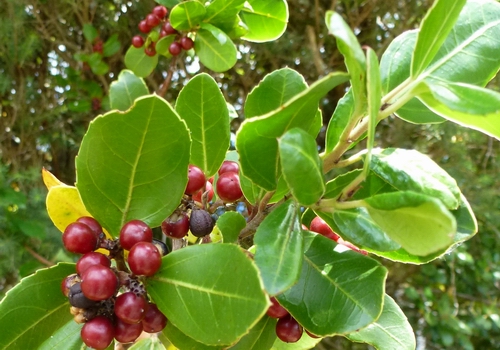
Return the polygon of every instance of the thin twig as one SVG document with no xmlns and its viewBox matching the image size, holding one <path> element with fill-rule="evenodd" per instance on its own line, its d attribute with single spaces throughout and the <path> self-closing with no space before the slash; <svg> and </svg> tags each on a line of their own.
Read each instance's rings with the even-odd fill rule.
<svg viewBox="0 0 500 350">
<path fill-rule="evenodd" d="M 165 80 L 160 88 L 159 92 L 158 90 L 158 95 L 162 97 L 165 97 L 167 91 L 170 85 L 176 66 L 177 62 L 177 57 L 179 56 L 173 56 L 172 60 L 171 60 L 169 69 L 166 77 Z"/>
<path fill-rule="evenodd" d="M 44 265 L 48 267 L 54 266 L 54 263 L 48 260 L 37 253 L 34 250 L 27 246 L 23 247 L 37 260 Z"/>
</svg>

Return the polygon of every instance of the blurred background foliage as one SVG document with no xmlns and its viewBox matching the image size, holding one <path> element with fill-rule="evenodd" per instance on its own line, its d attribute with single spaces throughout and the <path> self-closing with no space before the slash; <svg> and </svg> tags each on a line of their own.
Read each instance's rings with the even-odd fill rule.
<svg viewBox="0 0 500 350">
<path fill-rule="evenodd" d="M 40 170 L 44 166 L 66 183 L 74 183 L 74 158 L 89 121 L 108 109 L 107 95 L 110 84 L 124 67 L 123 58 L 132 37 L 138 33 L 137 24 L 156 4 L 150 0 L 3 0 L 0 14 L 0 297 L 20 279 L 37 269 L 62 260 L 74 260 L 61 251 L 60 234 L 47 217 L 44 203 L 46 191 L 41 180 Z M 500 311 L 498 307 L 500 282 L 500 209 L 499 143 L 485 135 L 447 123 L 435 125 L 411 125 L 391 116 L 377 127 L 378 146 L 389 147 L 414 148 L 429 155 L 455 178 L 473 207 L 479 223 L 479 234 L 439 260 L 424 266 L 406 265 L 382 261 L 390 270 L 386 291 L 397 300 L 410 320 L 417 335 L 418 349 L 500 349 Z M 162 59 L 154 73 L 145 80 L 152 91 L 157 91 L 169 70 L 173 69 L 173 79 L 166 97 L 172 103 L 183 85 L 196 72 L 207 71 L 219 82 L 227 100 L 234 105 L 239 116 L 231 125 L 235 131 L 242 119 L 242 105 L 247 94 L 268 72 L 286 66 L 298 70 L 309 84 L 331 71 L 344 69 L 341 55 L 336 51 L 334 38 L 327 35 L 323 14 L 330 9 L 340 12 L 352 27 L 360 42 L 373 48 L 381 55 L 392 39 L 404 31 L 415 28 L 431 4 L 432 0 L 288 0 L 290 15 L 289 25 L 285 35 L 275 42 L 260 44 L 237 42 L 240 57 L 236 66 L 224 74 L 214 74 L 201 66 L 195 57 L 186 57 L 171 68 L 169 60 Z M 367 345 L 350 343 L 341 337 L 332 337 L 320 343 L 317 349 L 367 349 Z M 346 86 L 332 90 L 322 103 L 325 126 Z M 91 24 L 97 31 L 97 38 L 89 41 L 84 29 Z M 323 146 L 324 127 L 318 138 L 318 145 Z M 496 79 L 489 87 L 499 89 Z"/>
</svg>

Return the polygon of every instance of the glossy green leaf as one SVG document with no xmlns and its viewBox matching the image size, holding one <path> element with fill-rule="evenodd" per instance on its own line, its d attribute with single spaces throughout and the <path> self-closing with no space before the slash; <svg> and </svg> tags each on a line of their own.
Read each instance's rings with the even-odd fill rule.
<svg viewBox="0 0 500 350">
<path fill-rule="evenodd" d="M 84 347 L 82 339 L 80 333 L 83 325 L 77 323 L 72 319 L 52 334 L 36 349 L 41 350 L 58 350 L 62 349 L 67 350 L 80 350 Z M 69 309 L 70 305 L 67 306 Z"/>
<path fill-rule="evenodd" d="M 455 180 L 443 169 L 431 159 L 427 156 L 415 150 L 410 150 L 391 148 L 386 149 L 378 149 L 374 150 L 371 164 L 371 170 L 395 188 L 401 191 L 413 191 L 431 196 L 441 200 L 448 209 L 456 209 L 458 206 L 461 192 Z"/>
<path fill-rule="evenodd" d="M 209 345 L 229 345 L 235 342 L 252 328 L 265 313 L 269 305 L 269 301 L 264 292 L 256 266 L 238 246 L 230 244 L 205 244 L 191 246 L 172 252 L 163 258 L 162 266 L 155 276 L 149 278 L 147 282 L 147 290 L 160 309 L 172 323 L 182 332 L 199 342 Z"/>
<path fill-rule="evenodd" d="M 119 51 L 120 51 L 121 45 L 121 44 L 118 39 L 118 33 L 116 33 L 110 36 L 105 42 L 103 46 L 103 56 L 105 57 L 109 57 L 115 54 Z"/>
<path fill-rule="evenodd" d="M 259 269 L 266 291 L 271 295 L 275 295 L 284 291 L 297 281 L 302 263 L 303 240 L 300 226 L 297 205 L 290 200 L 276 207 L 264 220 L 259 226 L 255 234 L 254 241 L 256 248 L 254 260 Z"/>
<path fill-rule="evenodd" d="M 434 253 L 451 245 L 456 232 L 456 221 L 452 214 L 448 211 L 441 201 L 432 197 L 414 192 L 406 191 L 381 194 L 363 200 L 368 204 L 367 210 L 374 221 L 395 241 L 411 254 L 423 256 Z"/>
<path fill-rule="evenodd" d="M 242 338 L 233 346 L 228 349 L 233 350 L 269 350 L 273 345 L 275 341 L 276 337 L 276 325 L 277 319 L 272 318 L 266 315 L 251 329 L 249 333 Z"/>
<path fill-rule="evenodd" d="M 286 67 L 274 71 L 266 75 L 254 89 L 249 93 L 245 102 L 244 109 L 245 120 L 254 117 L 264 115 L 272 111 L 277 109 L 290 99 L 307 89 L 307 85 L 302 75 L 290 68 Z"/>
<path fill-rule="evenodd" d="M 205 65 L 208 68 L 216 72 L 223 72 L 233 67 L 237 59 L 237 51 L 235 46 L 231 39 L 221 30 L 214 26 L 207 23 L 202 23 L 195 40 L 195 51 L 199 58 L 201 63 Z"/>
<path fill-rule="evenodd" d="M 385 259 L 407 263 L 416 264 L 422 264 L 427 263 L 440 257 L 452 250 L 458 245 L 474 236 L 477 232 L 478 229 L 476 220 L 473 212 L 465 197 L 461 194 L 461 202 L 459 208 L 451 211 L 451 213 L 457 221 L 457 231 L 454 238 L 452 246 L 441 249 L 436 252 L 424 256 L 420 256 L 408 253 L 405 249 L 401 248 L 395 251 L 387 252 L 382 252 L 374 250 L 368 250 L 372 253 L 385 258 Z"/>
<path fill-rule="evenodd" d="M 465 5 L 455 25 L 449 35 L 429 66 L 412 82 L 413 86 L 426 79 L 434 79 L 472 84 L 478 86 L 484 86 L 498 71 L 500 67 L 500 61 L 490 59 L 496 55 L 500 44 L 500 3 L 486 0 L 469 0 Z M 394 40 L 383 55 L 381 62 L 382 79 L 385 92 L 389 91 L 405 81 L 410 75 L 411 59 L 418 33 L 417 31 L 411 31 L 403 34 Z M 414 123 L 435 122 L 444 120 L 428 109 L 414 97 L 404 107 L 395 112 L 399 116 Z M 389 104 L 396 101 L 388 100 Z"/>
<path fill-rule="evenodd" d="M 136 98 L 140 97 L 149 93 L 148 89 L 143 79 L 138 77 L 130 70 L 122 70 L 119 75 L 117 80 L 111 83 L 109 95 L 111 109 L 117 109 L 121 111 L 124 111 L 130 108 L 133 104 Z"/>
<path fill-rule="evenodd" d="M 89 58 L 88 63 L 93 73 L 97 75 L 102 75 L 106 74 L 109 70 L 109 66 L 103 61 L 103 58 L 101 54 L 96 52 L 96 53 L 91 54 Z"/>
<path fill-rule="evenodd" d="M 380 63 L 382 84 L 382 88 L 384 93 L 388 92 L 404 81 L 410 74 L 410 64 L 417 38 L 418 31 L 407 31 L 402 34 L 393 40 L 382 56 Z M 397 110 L 396 115 L 406 121 L 419 124 L 436 123 L 444 122 L 446 120 L 431 111 L 417 98 L 413 98 L 402 107 Z"/>
<path fill-rule="evenodd" d="M 135 343 L 130 347 L 129 346 L 128 350 L 166 350 L 166 349 L 165 345 L 161 342 L 159 338 L 153 335 L 153 336 L 143 339 L 140 340 Z"/>
<path fill-rule="evenodd" d="M 182 1 L 183 0 L 155 0 L 157 3 L 162 5 L 168 8 L 172 8 L 173 7 Z"/>
<path fill-rule="evenodd" d="M 169 51 L 169 47 L 176 39 L 177 34 L 171 34 L 173 35 L 168 35 L 158 40 L 155 47 L 156 52 L 160 55 L 164 56 L 168 58 L 171 58 L 172 56 Z"/>
<path fill-rule="evenodd" d="M 294 128 L 287 131 L 279 140 L 279 151 L 283 175 L 293 195 L 299 203 L 305 206 L 311 205 L 318 201 L 325 191 L 325 183 L 323 173 L 322 163 L 319 157 L 316 140 L 304 130 L 299 128 Z"/>
<path fill-rule="evenodd" d="M 375 130 L 378 120 L 378 116 L 381 105 L 381 84 L 379 64 L 377 56 L 374 50 L 370 48 L 367 48 L 367 77 L 366 82 L 367 86 L 368 108 L 368 117 L 369 119 L 367 137 L 367 153 L 365 157 L 365 162 L 363 171 L 365 178 L 368 174 L 374 145 L 375 134 Z"/>
<path fill-rule="evenodd" d="M 385 294 L 383 311 L 378 320 L 362 330 L 348 334 L 346 337 L 352 341 L 367 343 L 380 350 L 414 350 L 416 346 L 416 340 L 411 326 L 403 312 L 393 299 L 389 296 Z"/>
<path fill-rule="evenodd" d="M 246 225 L 246 221 L 244 217 L 240 213 L 236 212 L 228 211 L 218 218 L 217 222 L 217 226 L 222 234 L 224 243 L 237 243 L 239 234 Z"/>
<path fill-rule="evenodd" d="M 144 53 L 144 48 L 137 48 L 130 46 L 125 55 L 125 63 L 126 67 L 132 71 L 136 76 L 141 77 L 146 77 L 152 73 L 156 66 L 158 62 L 158 55 L 149 56 Z"/>
<path fill-rule="evenodd" d="M 430 109 L 444 118 L 466 127 L 478 130 L 490 136 L 500 139 L 500 93 L 495 91 L 467 84 L 453 83 L 429 79 L 424 82 L 430 92 L 419 94 L 419 99 Z"/>
<path fill-rule="evenodd" d="M 414 79 L 419 74 L 429 65 L 436 54 L 441 47 L 454 25 L 461 11 L 467 0 L 436 0 L 425 16 L 421 23 L 411 63 L 411 75 Z"/>
<path fill-rule="evenodd" d="M 335 242 L 321 235 L 310 232 L 304 231 L 305 246 L 301 273 L 298 282 L 284 293 L 277 296 L 278 301 L 284 306 L 301 325 L 312 333 L 321 336 L 350 333 L 375 321 L 382 312 L 385 280 L 388 272 L 381 264 L 374 260 L 351 250 L 340 252 Z M 318 298 L 318 291 L 321 291 L 322 298 Z"/>
<path fill-rule="evenodd" d="M 337 47 L 340 52 L 345 58 L 345 64 L 350 75 L 351 89 L 352 89 L 355 104 L 354 109 L 354 114 L 362 113 L 366 107 L 366 99 L 367 101 L 365 84 L 366 74 L 366 59 L 362 49 L 355 35 L 348 24 L 344 20 L 340 14 L 332 11 L 326 11 L 326 23 L 329 33 L 336 37 Z"/>
<path fill-rule="evenodd" d="M 248 0 L 245 7 L 241 10 L 240 15 L 241 19 L 249 30 L 242 38 L 248 41 L 255 42 L 264 42 L 276 40 L 285 32 L 288 20 L 288 6 L 286 0 Z"/>
<path fill-rule="evenodd" d="M 251 180 L 246 177 L 240 172 L 239 176 L 240 180 L 240 185 L 242 189 L 245 199 L 251 204 L 256 204 L 258 200 L 260 200 L 264 194 L 265 190 L 260 187 L 252 182 Z"/>
<path fill-rule="evenodd" d="M 229 114 L 226 102 L 223 95 L 214 79 L 207 74 L 203 73 L 197 75 L 186 84 L 179 94 L 175 107 L 177 112 L 186 123 L 190 131 L 192 142 L 190 163 L 200 167 L 208 178 L 217 172 L 224 159 L 229 146 L 230 131 Z"/>
<path fill-rule="evenodd" d="M 224 30 L 224 29 L 232 27 L 234 23 L 237 18 L 237 16 L 246 0 L 214 0 L 206 7 L 206 15 L 204 21 Z"/>
<path fill-rule="evenodd" d="M 223 346 L 211 346 L 203 344 L 193 339 L 181 331 L 177 328 L 170 322 L 168 322 L 165 328 L 162 332 L 175 347 L 179 349 L 186 350 L 220 350 L 226 348 Z"/>
<path fill-rule="evenodd" d="M 187 183 L 187 173 L 190 154 L 190 139 L 185 123 L 181 121 L 171 106 L 163 99 L 154 95 L 138 98 L 133 107 L 125 113 L 112 111 L 93 120 L 83 140 L 76 160 L 77 180 L 76 186 L 87 210 L 114 236 L 118 235 L 123 224 L 132 219 L 141 219 L 153 227 L 158 226 L 179 204 Z M 159 145 L 157 140 L 163 140 Z"/>
<path fill-rule="evenodd" d="M 332 116 L 330 119 L 327 129 L 325 140 L 325 153 L 329 153 L 339 144 L 341 136 L 344 130 L 347 126 L 354 112 L 354 99 L 352 89 L 349 89 L 343 97 L 339 100 Z"/>
<path fill-rule="evenodd" d="M 293 343 L 288 343 L 281 341 L 277 336 L 271 350 L 305 350 L 314 349 L 316 345 L 320 342 L 322 338 L 313 338 L 307 335 L 308 334 L 304 331 L 301 338 L 297 342 Z"/>
<path fill-rule="evenodd" d="M 0 339 L 0 348 L 5 350 L 26 349 L 35 349 L 74 317 L 68 312 L 70 306 L 67 298 L 63 296 L 60 289 L 61 281 L 70 274 L 75 273 L 75 264 L 60 263 L 56 266 L 50 268 L 39 270 L 33 275 L 22 279 L 20 283 L 7 292 L 5 296 L 0 302 L 0 328 L 2 332 Z"/>
<path fill-rule="evenodd" d="M 245 120 L 242 124 L 237 134 L 236 147 L 240 155 L 240 163 L 243 174 L 256 184 L 269 191 L 276 189 L 278 176 L 278 142 L 276 138 L 281 136 L 288 130 L 297 127 L 308 130 L 313 122 L 317 112 L 319 100 L 330 90 L 348 79 L 348 74 L 338 72 L 329 74 L 289 100 L 279 108 L 262 116 Z"/>
<path fill-rule="evenodd" d="M 91 24 L 87 23 L 83 25 L 83 34 L 86 40 L 92 43 L 99 35 L 97 29 Z"/>
<path fill-rule="evenodd" d="M 170 22 L 173 28 L 182 31 L 187 31 L 192 29 L 199 25 L 205 17 L 206 13 L 206 9 L 204 5 L 200 2 L 196 0 L 191 0 L 189 1 L 185 1 L 180 3 L 171 9 L 169 17 Z"/>
</svg>

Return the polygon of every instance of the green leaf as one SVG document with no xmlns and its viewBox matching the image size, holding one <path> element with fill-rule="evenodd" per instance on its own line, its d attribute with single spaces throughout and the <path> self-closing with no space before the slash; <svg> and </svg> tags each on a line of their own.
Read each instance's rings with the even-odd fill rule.
<svg viewBox="0 0 500 350">
<path fill-rule="evenodd" d="M 279 140 L 279 151 L 283 175 L 293 195 L 299 203 L 305 206 L 311 205 L 318 201 L 325 191 L 325 182 L 323 176 L 323 172 L 322 163 L 319 157 L 316 140 L 305 131 L 299 128 L 293 128 L 286 132 Z"/>
<path fill-rule="evenodd" d="M 130 70 L 122 70 L 119 75 L 117 80 L 111 83 L 109 95 L 111 109 L 117 109 L 121 111 L 124 111 L 130 108 L 138 97 L 146 95 L 149 93 L 148 89 L 143 79 L 138 77 Z"/>
<path fill-rule="evenodd" d="M 162 5 L 168 8 L 172 8 L 176 5 L 180 3 L 183 0 L 155 0 L 158 4 Z"/>
<path fill-rule="evenodd" d="M 166 349 L 165 345 L 161 342 L 159 338 L 155 336 L 152 336 L 145 339 L 142 339 L 136 342 L 130 347 L 129 346 L 128 350 L 166 350 Z M 168 323 L 167 326 L 168 328 Z"/>
<path fill-rule="evenodd" d="M 191 133 L 192 145 L 190 163 L 201 168 L 207 177 L 214 175 L 217 171 L 224 160 L 227 151 L 229 147 L 230 135 L 230 131 L 229 114 L 226 102 L 223 95 L 214 79 L 206 73 L 202 73 L 197 75 L 186 84 L 179 94 L 175 107 L 177 112 L 186 123 Z"/>
<path fill-rule="evenodd" d="M 344 130 L 347 126 L 354 112 L 354 98 L 352 89 L 349 89 L 343 97 L 339 100 L 332 116 L 330 119 L 327 129 L 325 140 L 325 153 L 327 154 L 331 152 L 340 142 L 340 138 Z"/>
<path fill-rule="evenodd" d="M 335 35 L 338 49 L 345 58 L 345 62 L 347 69 L 350 74 L 351 90 L 352 88 L 355 105 L 354 106 L 354 115 L 361 113 L 366 109 L 366 89 L 365 85 L 366 73 L 366 59 L 362 49 L 355 35 L 348 24 L 344 20 L 340 14 L 332 11 L 326 11 L 326 24 L 330 34 Z"/>
<path fill-rule="evenodd" d="M 288 20 L 288 6 L 286 0 L 248 0 L 245 7 L 240 12 L 241 19 L 247 27 L 248 31 L 242 38 L 242 39 L 253 42 L 264 42 L 276 40 L 285 32 Z"/>
<path fill-rule="evenodd" d="M 277 186 L 278 172 L 278 143 L 277 138 L 281 136 L 287 131 L 295 127 L 299 127 L 307 131 L 313 122 L 317 112 L 319 100 L 330 90 L 348 79 L 348 74 L 338 72 L 329 74 L 289 100 L 284 104 L 275 110 L 258 118 L 247 119 L 242 124 L 237 134 L 236 147 L 240 155 L 240 163 L 243 174 L 256 184 L 269 191 L 275 190 Z"/>
<path fill-rule="evenodd" d="M 224 243 L 237 243 L 239 234 L 246 225 L 246 221 L 244 217 L 240 213 L 236 212 L 228 211 L 218 218 L 217 222 L 217 226 L 222 234 Z"/>
<path fill-rule="evenodd" d="M 172 322 L 168 322 L 165 328 L 162 332 L 175 347 L 179 349 L 186 350 L 220 350 L 226 347 L 223 346 L 211 346 L 203 344 L 193 339 L 181 331 L 172 324 Z M 144 350 L 150 350 L 145 348 Z"/>
<path fill-rule="evenodd" d="M 275 341 L 276 337 L 276 325 L 277 319 L 272 318 L 266 315 L 250 330 L 250 331 L 233 346 L 228 349 L 233 350 L 266 350 L 271 349 Z"/>
<path fill-rule="evenodd" d="M 242 189 L 245 199 L 251 204 L 255 204 L 261 199 L 264 194 L 265 190 L 260 187 L 252 182 L 251 180 L 246 177 L 240 172 L 239 176 L 240 180 L 240 185 Z"/>
<path fill-rule="evenodd" d="M 40 239 L 44 239 L 46 236 L 46 230 L 45 225 L 40 222 L 36 221 L 23 220 L 17 219 L 13 219 L 12 222 L 22 233 L 28 237 L 31 237 Z"/>
<path fill-rule="evenodd" d="M 453 238 L 456 232 L 456 221 L 452 214 L 448 211 L 441 201 L 429 196 L 420 194 L 413 192 L 407 191 L 405 192 L 396 192 L 377 195 L 364 200 L 368 205 L 367 210 L 372 218 L 392 239 L 400 244 L 405 250 L 411 254 L 424 256 L 449 247 L 453 242 Z"/>
<path fill-rule="evenodd" d="M 107 39 L 103 46 L 103 56 L 105 57 L 109 57 L 115 54 L 120 51 L 121 45 L 118 39 L 118 33 L 114 33 L 108 40 Z"/>
<path fill-rule="evenodd" d="M 83 34 L 86 40 L 92 43 L 99 35 L 97 29 L 91 24 L 87 23 L 83 25 Z"/>
<path fill-rule="evenodd" d="M 304 230 L 305 248 L 301 274 L 298 282 L 284 293 L 277 296 L 278 300 L 303 327 L 312 333 L 321 336 L 350 333 L 375 321 L 382 312 L 384 292 L 384 283 L 388 272 L 379 262 L 351 250 L 341 252 L 337 252 L 337 243 L 321 235 L 310 232 Z M 318 298 L 318 291 L 321 291 L 322 298 Z"/>
<path fill-rule="evenodd" d="M 441 47 L 454 25 L 461 11 L 467 0 L 436 0 L 425 16 L 421 23 L 411 63 L 411 75 L 414 79 L 429 65 L 436 54 Z"/>
<path fill-rule="evenodd" d="M 424 84 L 429 90 L 429 92 L 419 94 L 419 99 L 430 109 L 444 118 L 466 127 L 480 131 L 490 136 L 500 139 L 500 93 L 495 91 L 467 84 L 455 83 L 427 79 Z"/>
<path fill-rule="evenodd" d="M 304 331 L 301 338 L 297 342 L 293 343 L 288 343 L 281 341 L 277 336 L 271 350 L 303 350 L 314 349 L 317 344 L 321 341 L 321 338 L 312 338 Z"/>
<path fill-rule="evenodd" d="M 170 12 L 169 19 L 171 24 L 173 28 L 183 31 L 187 31 L 192 29 L 199 25 L 205 17 L 206 13 L 206 9 L 203 4 L 196 0 L 192 0 L 188 1 L 185 1 L 176 5 Z"/>
<path fill-rule="evenodd" d="M 286 67 L 274 71 L 266 75 L 261 81 L 247 96 L 244 107 L 245 120 L 254 117 L 264 115 L 277 109 L 295 96 L 307 89 L 307 85 L 302 75 L 293 69 Z"/>
<path fill-rule="evenodd" d="M 461 193 L 455 180 L 450 175 L 431 159 L 427 156 L 415 150 L 410 150 L 391 148 L 387 149 L 378 149 L 374 150 L 371 164 L 371 170 L 395 188 L 401 191 L 412 191 L 424 194 L 441 200 L 448 209 L 457 209 Z"/>
<path fill-rule="evenodd" d="M 60 263 L 56 266 L 46 269 L 38 270 L 35 274 L 25 278 L 18 284 L 6 293 L 5 297 L 0 301 L 0 328 L 2 332 L 0 339 L 0 348 L 5 350 L 24 349 L 35 349 L 73 318 L 69 311 L 70 306 L 67 298 L 62 295 L 60 288 L 61 282 L 64 278 L 75 272 L 75 264 Z"/>
<path fill-rule="evenodd" d="M 297 281 L 302 263 L 303 240 L 300 225 L 297 206 L 293 201 L 290 200 L 280 205 L 271 212 L 258 227 L 254 239 L 254 243 L 256 247 L 256 251 L 254 260 L 260 271 L 266 291 L 271 295 L 275 295 L 282 292 L 287 289 Z"/>
<path fill-rule="evenodd" d="M 195 340 L 208 345 L 229 345 L 233 343 L 245 334 L 256 324 L 265 313 L 270 303 L 263 290 L 256 266 L 238 246 L 230 244 L 207 244 L 190 246 L 173 252 L 164 257 L 161 269 L 147 281 L 147 291 L 171 323 Z"/>
<path fill-rule="evenodd" d="M 418 77 L 411 82 L 412 86 L 416 86 L 421 82 L 428 79 L 433 79 L 471 84 L 483 87 L 500 70 L 500 61 L 490 59 L 496 55 L 500 44 L 500 4 L 494 1 L 474 0 L 469 0 L 463 8 L 455 25 L 431 63 Z M 386 92 L 396 87 L 409 77 L 412 56 L 418 32 L 412 31 L 404 34 L 393 41 L 382 58 L 381 64 L 383 84 Z M 443 119 L 430 111 L 422 114 L 422 109 L 428 109 L 415 98 L 410 100 L 411 108 L 406 110 L 405 115 L 401 115 L 402 108 L 397 111 L 398 115 L 410 121 L 420 123 L 434 115 L 435 122 Z M 397 102 L 389 99 L 388 104 Z"/>
<path fill-rule="evenodd" d="M 126 53 L 125 58 L 125 63 L 126 67 L 139 77 L 145 77 L 151 74 L 155 68 L 158 62 L 158 55 L 149 56 L 144 53 L 144 48 L 137 48 L 130 46 Z"/>
<path fill-rule="evenodd" d="M 158 40 L 155 47 L 156 52 L 160 55 L 164 56 L 168 58 L 171 58 L 172 56 L 169 51 L 169 47 L 176 39 L 177 34 L 171 34 L 173 35 L 168 35 Z"/>
<path fill-rule="evenodd" d="M 385 294 L 384 303 L 384 307 L 381 315 L 378 320 L 362 330 L 348 334 L 347 337 L 351 341 L 367 343 L 374 346 L 376 349 L 385 350 L 414 350 L 416 346 L 416 341 L 412 328 L 405 315 L 393 299 L 389 296 Z"/>
<path fill-rule="evenodd" d="M 206 15 L 204 21 L 213 25 L 219 28 L 223 29 L 232 27 L 238 14 L 243 6 L 246 0 L 214 0 L 206 7 Z"/>
<path fill-rule="evenodd" d="M 235 46 L 231 39 L 221 30 L 214 26 L 207 23 L 202 23 L 200 29 L 197 33 L 195 44 L 195 51 L 199 58 L 201 63 L 205 65 L 208 68 L 216 72 L 222 72 L 231 68 L 235 65 L 237 58 L 237 51 Z"/>
<path fill-rule="evenodd" d="M 102 60 L 102 55 L 98 53 L 96 53 L 91 55 L 91 57 L 88 62 L 91 69 L 94 74 L 98 75 L 102 75 L 106 74 L 109 70 L 109 66 L 103 61 Z"/>
<path fill-rule="evenodd" d="M 142 220 L 154 227 L 158 226 L 178 205 L 183 195 L 187 182 L 187 173 L 190 154 L 190 143 L 189 134 L 185 124 L 166 101 L 154 95 L 138 98 L 131 109 L 126 112 L 110 112 L 94 119 L 82 141 L 76 163 L 77 181 L 76 185 L 86 208 L 113 236 L 117 236 L 121 228 L 127 221 L 134 219 Z M 163 140 L 159 145 L 157 140 Z"/>
<path fill-rule="evenodd" d="M 378 120 L 378 116 L 381 105 L 381 85 L 379 63 L 375 51 L 369 47 L 367 50 L 367 77 L 366 82 L 367 86 L 368 108 L 368 116 L 369 120 L 367 136 L 367 153 L 365 157 L 365 162 L 363 172 L 365 178 L 368 174 L 370 169 L 370 165 L 374 144 L 375 134 L 375 130 Z"/>
<path fill-rule="evenodd" d="M 50 335 L 37 349 L 40 350 L 58 350 L 62 349 L 69 350 L 81 350 L 84 345 L 80 333 L 83 325 L 77 323 L 72 319 L 65 324 L 65 325 L 58 329 L 55 333 Z M 67 306 L 69 309 L 70 305 Z"/>
</svg>

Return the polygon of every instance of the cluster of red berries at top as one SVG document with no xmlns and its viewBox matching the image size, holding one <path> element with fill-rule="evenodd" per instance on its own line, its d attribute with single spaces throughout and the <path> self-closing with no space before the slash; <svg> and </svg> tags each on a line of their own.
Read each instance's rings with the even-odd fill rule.
<svg viewBox="0 0 500 350">
<path fill-rule="evenodd" d="M 350 242 L 346 241 L 332 230 L 324 220 L 318 216 L 311 221 L 310 226 L 310 230 L 314 232 L 318 233 L 328 238 L 333 240 L 339 244 L 364 255 L 368 255 L 367 251 L 360 249 Z M 307 226 L 304 225 L 304 227 L 307 231 Z"/>
<path fill-rule="evenodd" d="M 203 237 L 211 233 L 215 224 L 213 219 L 209 212 L 205 210 L 206 204 L 213 200 L 214 194 L 213 177 L 207 180 L 205 175 L 199 167 L 193 165 L 189 165 L 188 172 L 188 182 L 185 190 L 186 200 L 181 203 L 175 212 L 163 221 L 161 227 L 164 234 L 168 237 L 176 239 L 180 239 L 186 236 L 189 231 L 196 237 Z M 238 162 L 228 161 L 224 161 L 219 170 L 215 186 L 219 199 L 225 203 L 231 203 L 235 202 L 243 197 L 238 173 L 239 167 Z M 187 214 L 190 208 L 190 215 Z"/>
<path fill-rule="evenodd" d="M 132 38 L 132 45 L 137 48 L 145 46 L 144 51 L 146 55 L 151 56 L 156 55 L 156 44 L 159 39 L 169 35 L 176 35 L 176 40 L 171 43 L 169 47 L 169 53 L 174 56 L 179 55 L 184 50 L 189 50 L 193 48 L 194 44 L 193 40 L 186 36 L 182 36 L 177 30 L 173 28 L 168 18 L 167 19 L 168 9 L 165 7 L 160 5 L 153 8 L 152 12 L 147 15 L 143 20 L 139 22 L 138 27 L 139 31 L 145 34 L 150 34 L 146 40 L 141 35 L 137 35 Z M 153 31 L 156 27 L 160 27 L 159 31 Z M 149 33 L 155 33 L 155 36 Z"/>
<path fill-rule="evenodd" d="M 86 345 L 95 349 L 106 349 L 114 339 L 121 343 L 134 342 L 142 332 L 155 333 L 160 332 L 166 325 L 167 319 L 154 303 L 149 301 L 145 287 L 142 281 L 143 276 L 153 276 L 161 266 L 162 257 L 168 250 L 162 242 L 154 242 L 151 227 L 139 220 L 131 220 L 122 227 L 119 239 L 115 240 L 107 239 L 100 224 L 93 217 L 81 217 L 66 227 L 62 237 L 65 248 L 72 253 L 82 254 L 76 265 L 76 273 L 65 278 L 61 284 L 62 293 L 68 297 L 74 319 L 78 323 L 84 323 L 81 333 L 81 338 Z M 123 250 L 128 250 L 129 254 L 125 262 Z M 97 252 L 99 248 L 107 251 L 107 255 Z M 113 258 L 116 263 L 114 267 L 110 262 Z"/>
</svg>

